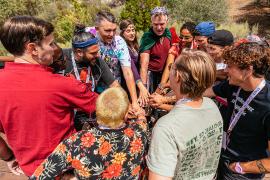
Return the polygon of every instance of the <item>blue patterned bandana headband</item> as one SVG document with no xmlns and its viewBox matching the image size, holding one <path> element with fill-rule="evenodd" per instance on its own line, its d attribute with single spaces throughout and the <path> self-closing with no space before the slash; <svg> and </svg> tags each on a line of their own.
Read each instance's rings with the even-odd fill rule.
<svg viewBox="0 0 270 180">
<path fill-rule="evenodd" d="M 73 48 L 83 48 L 88 47 L 94 45 L 98 43 L 98 39 L 96 38 L 94 38 L 87 41 L 83 42 L 76 42 L 72 43 Z"/>
<path fill-rule="evenodd" d="M 168 15 L 168 12 L 166 8 L 164 7 L 155 7 L 151 12 L 151 16 L 155 15 L 156 14 L 161 14 Z"/>
</svg>

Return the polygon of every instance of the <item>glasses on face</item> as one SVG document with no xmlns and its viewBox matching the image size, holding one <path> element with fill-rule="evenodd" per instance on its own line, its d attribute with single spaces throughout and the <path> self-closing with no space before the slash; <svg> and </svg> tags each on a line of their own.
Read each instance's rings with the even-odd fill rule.
<svg viewBox="0 0 270 180">
<path fill-rule="evenodd" d="M 194 37 L 191 36 L 188 36 L 180 35 L 179 38 L 181 39 L 188 40 Z"/>
</svg>

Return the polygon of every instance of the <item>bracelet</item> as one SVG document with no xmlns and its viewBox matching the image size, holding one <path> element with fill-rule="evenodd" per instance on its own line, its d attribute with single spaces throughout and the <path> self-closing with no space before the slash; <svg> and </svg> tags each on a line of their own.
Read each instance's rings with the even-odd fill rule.
<svg viewBox="0 0 270 180">
<path fill-rule="evenodd" d="M 240 174 L 245 174 L 243 171 L 242 166 L 241 168 L 240 162 L 236 162 L 235 167 L 235 171 Z"/>
<path fill-rule="evenodd" d="M 262 160 L 258 160 L 257 159 L 256 164 L 261 174 L 262 173 L 264 174 L 268 172 L 264 166 L 263 165 L 261 161 Z"/>
</svg>

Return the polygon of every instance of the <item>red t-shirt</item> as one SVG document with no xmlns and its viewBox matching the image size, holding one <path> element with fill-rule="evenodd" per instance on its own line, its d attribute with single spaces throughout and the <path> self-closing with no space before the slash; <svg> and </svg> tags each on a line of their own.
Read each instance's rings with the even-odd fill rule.
<svg viewBox="0 0 270 180">
<path fill-rule="evenodd" d="M 13 63 L 6 63 L 5 69 L 0 70 L 0 131 L 4 132 L 17 160 L 20 166 L 26 175 L 30 176 L 38 166 L 55 148 L 63 139 L 75 132 L 73 124 L 73 108 L 79 108 L 87 112 L 93 112 L 95 109 L 95 105 L 97 94 L 90 92 L 89 88 L 84 84 L 78 81 L 52 73 L 50 68 L 44 66 L 31 64 Z"/>
<path fill-rule="evenodd" d="M 168 52 L 171 46 L 170 39 L 169 39 L 166 37 L 164 37 L 162 42 L 159 41 L 149 50 L 144 51 L 144 53 L 148 53 L 150 54 L 150 58 L 148 68 L 150 71 L 161 72 L 162 72 L 166 63 L 167 58 L 168 56 Z"/>
</svg>

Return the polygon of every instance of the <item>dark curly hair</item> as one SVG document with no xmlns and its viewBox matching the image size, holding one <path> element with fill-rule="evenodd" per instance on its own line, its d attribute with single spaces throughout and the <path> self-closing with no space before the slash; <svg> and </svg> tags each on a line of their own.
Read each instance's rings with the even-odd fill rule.
<svg viewBox="0 0 270 180">
<path fill-rule="evenodd" d="M 193 37 L 198 34 L 197 33 L 197 32 L 195 28 L 196 28 L 196 24 L 195 24 L 192 22 L 185 22 L 180 29 L 180 33 L 183 29 L 186 29 L 190 32 Z"/>
<path fill-rule="evenodd" d="M 248 43 L 243 43 L 237 46 L 233 46 L 226 48 L 225 49 L 223 53 L 223 57 L 226 63 L 229 64 L 233 64 L 237 65 L 240 69 L 246 69 L 250 66 L 253 66 L 253 75 L 256 77 L 260 77 L 264 75 L 269 70 L 270 64 L 270 49 L 264 46 L 254 42 L 246 42 Z"/>
</svg>

